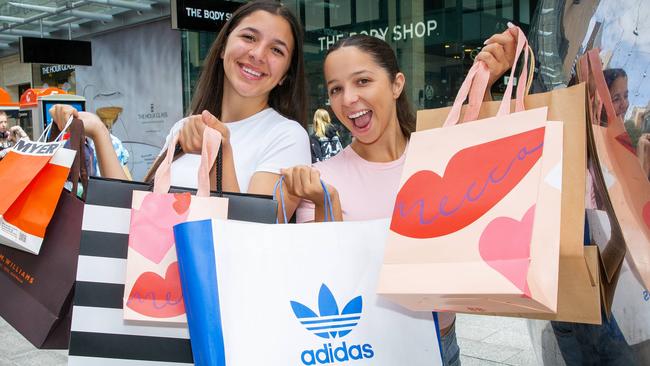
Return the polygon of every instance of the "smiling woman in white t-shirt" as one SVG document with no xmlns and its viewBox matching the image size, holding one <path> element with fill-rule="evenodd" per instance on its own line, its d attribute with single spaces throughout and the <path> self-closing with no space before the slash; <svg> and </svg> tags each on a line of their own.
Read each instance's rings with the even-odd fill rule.
<svg viewBox="0 0 650 366">
<path fill-rule="evenodd" d="M 172 185 L 196 187 L 196 171 L 198 170 L 203 129 L 210 126 L 222 133 L 223 171 L 223 191 L 272 194 L 274 185 L 279 177 L 280 169 L 297 165 L 310 164 L 311 158 L 308 134 L 298 121 L 306 122 L 306 104 L 302 30 L 296 17 L 282 3 L 271 1 L 253 1 L 240 7 L 222 29 L 208 53 L 191 104 L 191 115 L 175 124 L 167 138 L 167 142 L 163 148 L 164 153 L 173 134 L 178 133 L 183 154 L 175 160 L 172 166 Z M 98 154 L 99 164 L 110 168 L 113 156 L 104 147 L 106 131 L 93 124 L 89 126 L 99 152 L 105 150 L 106 154 Z M 56 122 L 62 124 L 71 112 L 69 107 L 57 106 L 53 114 Z M 163 156 L 162 152 L 144 179 L 150 182 Z M 119 170 L 107 169 L 106 177 L 125 178 Z M 288 211 L 293 212 L 299 201 L 295 200 L 287 203 Z M 79 111 L 81 119 L 95 120 L 92 116 Z"/>
<path fill-rule="evenodd" d="M 180 145 L 186 154 L 175 161 L 172 167 L 172 184 L 184 186 L 195 186 L 196 174 L 186 174 L 198 170 L 199 156 L 194 154 L 200 152 L 203 127 L 208 126 L 216 129 L 222 134 L 223 160 L 223 189 L 229 191 L 271 194 L 281 168 L 293 166 L 297 162 L 310 162 L 310 152 L 308 136 L 305 130 L 297 121 L 305 121 L 306 111 L 302 32 L 298 21 L 286 7 L 276 2 L 263 1 L 248 3 L 237 10 L 219 34 L 205 60 L 205 65 L 198 82 L 191 108 L 193 115 L 176 124 L 168 137 L 169 142 L 172 133 L 180 132 Z"/>
</svg>

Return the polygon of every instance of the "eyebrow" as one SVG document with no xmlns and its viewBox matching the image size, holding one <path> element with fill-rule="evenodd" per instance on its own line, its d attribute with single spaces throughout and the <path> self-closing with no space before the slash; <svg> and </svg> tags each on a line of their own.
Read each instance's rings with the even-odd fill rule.
<svg viewBox="0 0 650 366">
<path fill-rule="evenodd" d="M 353 77 L 364 73 L 368 73 L 373 74 L 372 71 L 363 69 L 365 70 L 362 70 L 351 73 L 350 77 Z M 334 79 L 327 82 L 327 85 L 329 85 L 338 81 L 337 79 Z"/>
<path fill-rule="evenodd" d="M 247 28 L 242 28 L 241 31 L 249 31 L 254 33 L 257 35 L 261 34 L 261 33 L 258 29 L 251 27 L 245 27 Z M 282 46 L 289 50 L 287 43 L 277 38 L 273 40 L 273 42 Z"/>
</svg>

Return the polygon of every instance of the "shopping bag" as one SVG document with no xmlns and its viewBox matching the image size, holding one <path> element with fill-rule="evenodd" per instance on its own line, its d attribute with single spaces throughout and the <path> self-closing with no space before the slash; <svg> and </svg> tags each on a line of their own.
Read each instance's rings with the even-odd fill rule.
<svg viewBox="0 0 650 366">
<path fill-rule="evenodd" d="M 74 295 L 68 364 L 72 366 L 101 365 L 133 365 L 192 364 L 193 362 L 187 327 L 182 325 L 144 325 L 137 322 L 128 322 L 123 319 L 123 301 L 131 208 L 133 191 L 151 189 L 151 185 L 143 183 L 91 177 L 89 181 L 88 193 L 83 218 L 78 266 Z M 213 192 L 214 196 L 228 198 L 228 219 L 274 223 L 277 216 L 277 203 L 268 196 Z M 197 191 L 172 187 L 172 193 Z"/>
<path fill-rule="evenodd" d="M 629 258 L 625 258 L 616 275 L 617 282 L 615 285 L 616 291 L 612 293 L 611 311 L 625 339 L 636 355 L 639 364 L 647 364 L 650 359 L 650 293 L 641 283 L 629 264 Z M 611 219 L 605 210 L 587 210 L 587 215 L 591 236 L 602 252 L 612 239 L 612 235 L 615 231 Z"/>
<path fill-rule="evenodd" d="M 584 83 L 567 88 L 563 88 L 544 93 L 526 95 L 523 99 L 526 108 L 530 110 L 543 107 L 547 107 L 547 120 L 564 121 L 564 139 L 562 155 L 563 164 L 562 175 L 562 196 L 559 279 L 557 314 L 525 313 L 507 315 L 529 318 L 597 324 L 601 324 L 601 311 L 599 258 L 598 247 L 584 245 L 585 200 L 587 147 L 586 142 L 586 95 Z M 417 130 L 421 131 L 441 127 L 452 107 L 444 108 L 418 111 Z M 502 105 L 501 101 L 482 102 L 478 118 L 482 119 L 495 116 Z M 464 112 L 468 107 L 463 107 Z"/>
<path fill-rule="evenodd" d="M 80 233 L 83 210 L 83 202 L 73 194 L 64 189 L 60 196 L 53 216 L 45 233 L 42 249 L 38 256 L 6 246 L 0 246 L 0 291 L 5 298 L 0 303 L 0 316 L 4 319 L 37 348 L 64 349 L 68 347 L 70 332 L 69 313 L 71 309 L 72 291 L 76 273 L 76 267 L 79 250 Z M 73 182 L 72 191 L 76 192 L 78 178 L 81 178 L 82 185 L 87 184 L 87 177 L 83 170 L 83 154 L 79 154 L 75 159 L 69 178 Z M 83 126 L 81 121 L 74 121 L 70 128 L 71 136 L 71 149 L 77 151 L 79 147 L 79 140 L 83 139 Z"/>
<path fill-rule="evenodd" d="M 169 193 L 171 179 L 170 174 L 174 148 L 178 142 L 178 135 L 175 136 L 164 160 L 157 169 L 154 183 L 153 192 L 143 191 L 133 191 L 124 297 L 124 319 L 160 323 L 186 323 L 185 311 L 178 271 L 178 264 L 174 244 L 173 225 L 187 220 L 218 219 L 227 219 L 228 199 L 219 197 L 210 197 L 210 187 L 209 172 L 216 159 L 222 135 L 213 129 L 207 127 L 204 131 L 201 164 L 197 172 L 199 185 L 196 197 L 187 192 L 181 193 Z"/>
<path fill-rule="evenodd" d="M 432 314 L 410 312 L 376 295 L 375 291 L 388 225 L 388 220 L 357 222 L 338 222 L 280 225 L 270 225 L 218 220 L 204 220 L 177 224 L 174 230 L 193 351 L 196 365 L 309 365 L 332 364 L 389 366 L 400 365 L 441 365 L 440 352 Z"/>
<path fill-rule="evenodd" d="M 546 122 L 546 110 L 534 110 L 507 115 L 512 84 L 508 85 L 498 117 L 454 126 L 459 119 L 462 103 L 469 94 L 470 103 L 464 119 L 473 120 L 477 114 L 489 74 L 486 66 L 478 61 L 471 69 L 445 122 L 446 128 L 417 132 L 411 136 L 399 191 L 396 200 L 378 292 L 412 310 L 515 313 L 522 312 L 556 313 L 559 254 L 563 126 L 561 122 Z M 520 32 L 517 48 L 517 58 L 526 45 Z M 518 87 L 526 84 L 526 61 Z M 425 280 L 448 276 L 448 281 Z M 517 100 L 517 110 L 522 108 Z"/>
<path fill-rule="evenodd" d="M 581 60 L 583 79 L 588 60 L 589 67 L 588 80 L 594 92 L 589 98 L 595 102 L 590 104 L 592 120 L 589 124 L 589 130 L 594 146 L 594 154 L 599 162 L 599 178 L 596 182 L 606 186 L 605 204 L 613 209 L 616 219 L 614 226 L 619 226 L 628 252 L 629 264 L 646 288 L 650 286 L 650 183 L 631 143 L 622 121 L 616 115 L 603 74 L 597 48 L 588 52 Z M 605 111 L 603 118 L 607 123 L 601 123 L 601 109 Z M 618 260 L 622 261 L 621 255 Z"/>
<path fill-rule="evenodd" d="M 6 245 L 35 254 L 39 253 L 46 229 L 56 207 L 62 189 L 75 156 L 75 151 L 62 147 L 63 143 L 58 136 L 57 141 L 51 142 L 37 141 L 33 142 L 23 138 L 11 149 L 0 163 L 0 184 L 7 192 L 0 200 L 0 244 Z"/>
</svg>

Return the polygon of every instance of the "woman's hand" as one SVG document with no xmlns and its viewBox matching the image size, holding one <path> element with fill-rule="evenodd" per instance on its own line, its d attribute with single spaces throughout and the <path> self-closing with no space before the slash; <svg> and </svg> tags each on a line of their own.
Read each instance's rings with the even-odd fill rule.
<svg viewBox="0 0 650 366">
<path fill-rule="evenodd" d="M 485 45 L 475 59 L 475 62 L 482 61 L 487 65 L 490 72 L 488 86 L 491 87 L 505 72 L 513 67 L 517 42 L 517 35 L 518 29 L 509 23 L 509 28 L 502 33 L 496 34 L 487 39 L 484 43 Z"/>
<path fill-rule="evenodd" d="M 80 111 L 78 111 L 72 106 L 64 104 L 55 104 L 50 108 L 49 112 L 59 130 L 63 130 L 67 122 L 71 116 L 75 118 L 83 120 L 85 135 L 94 141 L 101 137 L 108 136 L 108 130 L 104 124 L 98 116 L 92 113 Z"/>
<path fill-rule="evenodd" d="M 82 120 L 84 128 L 84 132 L 87 137 L 93 140 L 97 157 L 99 168 L 103 177 L 118 179 L 128 179 L 120 163 L 114 150 L 108 129 L 97 115 L 87 112 L 80 112 L 68 105 L 58 104 L 52 107 L 49 112 L 58 128 L 62 131 L 71 116 Z"/>
<path fill-rule="evenodd" d="M 311 201 L 316 205 L 320 204 L 322 207 L 324 204 L 324 199 L 325 195 L 321 183 L 319 171 L 309 166 L 297 166 L 289 169 L 282 169 L 281 173 L 284 178 L 285 185 L 288 193 L 295 196 Z"/>
<path fill-rule="evenodd" d="M 228 127 L 208 111 L 204 110 L 202 114 L 189 116 L 180 131 L 179 142 L 184 152 L 197 154 L 201 152 L 203 134 L 205 127 L 210 127 L 220 132 L 222 136 L 222 145 L 229 145 L 229 139 L 230 133 Z"/>
<path fill-rule="evenodd" d="M 49 109 L 49 113 L 58 129 L 61 131 L 65 126 L 65 125 L 71 116 L 75 118 L 79 118 L 79 112 L 73 107 L 69 105 L 63 104 L 55 104 Z"/>
<path fill-rule="evenodd" d="M 24 138 L 28 138 L 28 136 L 20 126 L 16 125 L 17 126 L 13 126 L 9 129 L 10 137 L 9 135 L 9 140 L 15 142 L 13 143 L 17 143 L 20 139 Z"/>
<path fill-rule="evenodd" d="M 284 178 L 284 186 L 289 195 L 314 202 L 315 208 L 315 221 L 320 222 L 325 221 L 325 212 L 326 208 L 325 201 L 325 193 L 322 186 L 319 171 L 309 166 L 298 166 L 288 169 L 282 169 L 281 173 Z M 338 193 L 332 185 L 325 184 L 328 191 L 333 208 L 334 221 L 342 221 L 342 213 Z"/>
</svg>

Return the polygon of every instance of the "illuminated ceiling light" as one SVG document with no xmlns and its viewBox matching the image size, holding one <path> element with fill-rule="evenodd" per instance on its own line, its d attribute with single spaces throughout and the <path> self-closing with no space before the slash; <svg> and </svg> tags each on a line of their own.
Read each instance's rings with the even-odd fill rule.
<svg viewBox="0 0 650 366">
<path fill-rule="evenodd" d="M 445 48 L 449 48 L 452 47 L 448 44 L 445 44 L 444 46 Z"/>
</svg>

